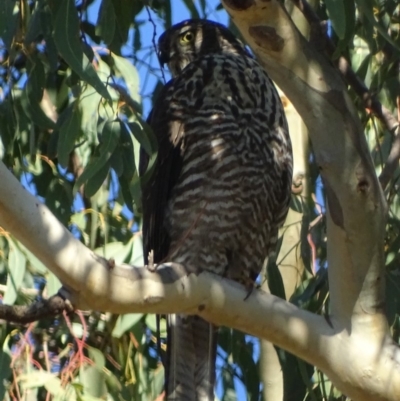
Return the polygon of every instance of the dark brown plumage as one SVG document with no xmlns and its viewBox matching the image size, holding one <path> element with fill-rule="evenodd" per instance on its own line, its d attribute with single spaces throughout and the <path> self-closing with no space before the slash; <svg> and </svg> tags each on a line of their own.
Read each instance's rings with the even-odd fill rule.
<svg viewBox="0 0 400 401">
<path fill-rule="evenodd" d="M 181 263 L 191 272 L 206 270 L 249 285 L 257 278 L 266 257 L 276 248 L 278 230 L 286 217 L 291 191 L 292 169 L 292 151 L 284 112 L 274 85 L 258 63 L 228 29 L 221 25 L 210 21 L 189 20 L 173 26 L 159 38 L 159 58 L 162 63 L 167 63 L 174 77 L 165 87 L 156 101 L 149 120 L 158 142 L 158 154 L 151 180 L 143 186 L 143 233 L 145 258 L 152 249 L 155 263 L 170 261 Z M 169 400 L 214 400 L 213 391 L 215 370 L 216 328 L 198 317 L 175 315 L 168 318 L 168 361 L 166 386 Z M 146 158 L 143 154 L 142 166 L 146 168 Z"/>
</svg>

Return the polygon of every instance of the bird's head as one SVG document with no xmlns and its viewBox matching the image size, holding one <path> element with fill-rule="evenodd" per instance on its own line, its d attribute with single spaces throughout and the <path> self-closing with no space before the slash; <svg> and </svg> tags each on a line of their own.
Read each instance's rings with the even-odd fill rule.
<svg viewBox="0 0 400 401">
<path fill-rule="evenodd" d="M 189 19 L 173 26 L 164 32 L 160 37 L 158 43 L 158 54 L 159 60 L 162 65 L 167 64 L 173 76 L 177 75 L 190 63 L 208 54 L 225 52 L 234 53 L 240 53 L 248 55 L 248 53 L 241 41 L 236 38 L 226 27 L 218 23 L 207 20 L 199 20 Z"/>
</svg>

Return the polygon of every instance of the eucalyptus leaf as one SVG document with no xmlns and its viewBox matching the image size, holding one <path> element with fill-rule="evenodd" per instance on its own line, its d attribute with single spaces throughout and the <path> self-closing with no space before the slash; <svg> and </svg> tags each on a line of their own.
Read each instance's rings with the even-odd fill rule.
<svg viewBox="0 0 400 401">
<path fill-rule="evenodd" d="M 75 72 L 85 81 L 96 89 L 101 96 L 111 101 L 110 95 L 94 69 L 87 56 L 84 54 L 81 42 L 79 38 L 79 20 L 74 0 L 63 0 L 59 6 L 54 21 L 54 40 L 58 50 L 64 59 Z"/>
<path fill-rule="evenodd" d="M 5 304 L 12 305 L 14 304 L 16 300 L 24 278 L 26 267 L 26 257 L 17 244 L 14 240 L 10 239 L 9 240 L 8 268 L 7 288 L 4 294 L 3 301 Z"/>
<path fill-rule="evenodd" d="M 100 145 L 98 147 L 98 156 L 94 157 L 77 180 L 74 186 L 74 194 L 82 184 L 87 183 L 90 179 L 95 178 L 95 180 L 91 182 L 90 193 L 92 196 L 101 184 L 106 170 L 108 171 L 109 164 L 108 163 L 110 158 L 118 144 L 120 133 L 120 122 L 116 120 L 114 121 L 107 121 L 104 125 L 102 132 Z M 100 174 L 96 176 L 97 172 Z"/>
<path fill-rule="evenodd" d="M 100 36 L 106 44 L 110 44 L 112 41 L 114 36 L 116 25 L 116 19 L 113 5 L 111 0 L 103 0 L 99 10 L 98 19 L 95 31 L 96 35 Z"/>
</svg>

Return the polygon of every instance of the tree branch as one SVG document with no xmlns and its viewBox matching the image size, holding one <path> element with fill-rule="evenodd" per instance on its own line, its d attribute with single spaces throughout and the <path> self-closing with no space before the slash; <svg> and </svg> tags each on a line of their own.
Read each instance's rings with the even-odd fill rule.
<svg viewBox="0 0 400 401">
<path fill-rule="evenodd" d="M 353 313 L 382 313 L 383 297 L 383 241 L 386 211 L 386 205 L 381 188 L 377 179 L 357 113 L 347 94 L 347 89 L 339 74 L 330 61 L 313 48 L 299 33 L 283 6 L 276 0 L 246 2 L 247 8 L 240 1 L 231 0 L 223 2 L 233 20 L 271 77 L 284 91 L 296 108 L 307 125 L 318 165 L 327 190 L 328 219 L 328 256 L 332 312 L 347 326 Z"/>
<path fill-rule="evenodd" d="M 71 304 L 59 295 L 55 295 L 47 300 L 36 301 L 30 305 L 23 306 L 17 305 L 9 306 L 11 305 L 0 305 L 0 319 L 12 322 L 23 324 L 28 323 L 42 319 L 55 316 L 61 313 L 65 310 L 68 311 L 72 311 Z"/>
<path fill-rule="evenodd" d="M 224 0 L 223 3 L 241 33 L 271 77 L 282 89 L 297 109 L 308 128 L 315 155 L 327 193 L 328 270 L 330 289 L 330 305 L 334 327 L 342 326 L 342 333 L 360 333 L 361 337 L 381 348 L 383 352 L 390 352 L 390 346 L 385 347 L 381 344 L 390 344 L 387 322 L 384 313 L 384 264 L 383 241 L 385 229 L 386 205 L 382 190 L 376 175 L 357 113 L 348 95 L 346 87 L 338 71 L 325 56 L 318 51 L 300 34 L 279 0 L 255 1 Z M 340 350 L 341 360 L 331 354 L 332 371 L 328 375 L 338 388 L 355 400 L 395 399 L 400 397 L 399 389 L 375 388 L 366 382 L 364 374 L 369 356 L 358 367 Z"/>
<path fill-rule="evenodd" d="M 386 188 L 398 166 L 400 155 L 400 146 L 399 123 L 398 119 L 384 106 L 380 102 L 369 90 L 364 83 L 353 70 L 345 57 L 340 56 L 337 61 L 337 65 L 338 69 L 346 81 L 360 98 L 364 102 L 364 107 L 372 111 L 375 116 L 386 126 L 387 130 L 394 135 L 394 139 L 391 151 L 384 167 L 380 175 L 379 180 L 383 189 Z M 314 34 L 319 38 L 324 37 L 325 49 L 329 55 L 333 55 L 336 49 L 334 44 L 322 29 L 321 21 L 309 3 L 305 0 L 291 0 L 295 4 L 303 14 L 315 31 Z"/>
<path fill-rule="evenodd" d="M 0 162 L 0 180 L 2 184 L 0 195 L 0 225 L 10 232 L 30 250 L 69 287 L 69 299 L 74 306 L 118 313 L 140 312 L 145 313 L 178 313 L 197 314 L 216 324 L 229 326 L 270 341 L 320 368 L 333 378 L 337 378 L 336 365 L 340 362 L 342 368 L 351 366 L 362 371 L 367 363 L 369 375 L 360 385 L 366 386 L 365 381 L 375 394 L 388 393 L 396 396 L 365 398 L 362 400 L 397 400 L 400 393 L 400 354 L 398 349 L 392 346 L 382 347 L 388 340 L 385 333 L 379 337 L 378 343 L 367 337 L 368 329 L 345 331 L 340 322 L 333 316 L 329 324 L 324 318 L 302 310 L 285 301 L 257 289 L 245 300 L 248 290 L 241 285 L 207 272 L 188 275 L 182 265 L 164 264 L 154 271 L 126 265 L 117 266 L 96 255 L 70 234 L 45 206 L 24 190 L 4 165 Z M 364 322 L 367 328 L 371 322 L 366 315 Z M 374 372 L 379 372 L 375 381 Z"/>
</svg>

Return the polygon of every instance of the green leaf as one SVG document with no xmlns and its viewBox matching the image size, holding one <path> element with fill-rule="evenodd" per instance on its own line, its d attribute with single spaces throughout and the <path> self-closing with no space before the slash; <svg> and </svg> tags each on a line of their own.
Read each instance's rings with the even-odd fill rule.
<svg viewBox="0 0 400 401">
<path fill-rule="evenodd" d="M 135 167 L 134 152 L 133 137 L 127 127 L 126 124 L 121 121 L 121 147 L 123 166 L 123 176 L 129 181 L 131 181 L 136 171 Z"/>
<path fill-rule="evenodd" d="M 139 104 L 141 99 L 140 100 L 139 90 L 140 86 L 139 77 L 138 73 L 135 67 L 130 61 L 125 58 L 113 54 L 112 56 L 114 61 L 114 66 L 117 71 L 124 80 L 127 86 L 127 88 L 131 98 L 138 104 L 138 112 L 141 108 Z"/>
<path fill-rule="evenodd" d="M 72 215 L 70 220 L 71 224 L 75 225 L 79 230 L 83 232 L 84 231 L 87 224 L 87 220 L 86 213 L 84 212 L 79 212 Z"/>
<path fill-rule="evenodd" d="M 115 150 L 110 159 L 110 165 L 117 175 L 119 178 L 123 173 L 123 167 L 124 169 L 123 160 L 121 146 L 119 145 Z"/>
<path fill-rule="evenodd" d="M 110 45 L 110 50 L 114 52 L 120 53 L 121 45 L 127 42 L 129 33 L 134 20 L 135 15 L 136 15 L 140 12 L 144 5 L 142 1 L 112 0 L 113 7 L 118 24 L 116 24 L 114 37 L 112 42 Z"/>
<path fill-rule="evenodd" d="M 246 341 L 246 335 L 235 330 L 233 333 L 233 339 L 235 346 L 233 349 L 233 362 L 239 366 L 242 372 L 243 378 L 243 383 L 247 391 L 249 401 L 259 401 L 259 385 L 260 383 L 259 370 L 253 359 L 254 350 L 252 341 Z"/>
<path fill-rule="evenodd" d="M 115 398 L 123 400 L 121 396 L 122 385 L 118 377 L 109 371 L 106 371 L 106 384 L 109 391 L 114 397 Z"/>
<path fill-rule="evenodd" d="M 4 295 L 3 301 L 5 304 L 12 305 L 14 304 L 17 298 L 19 289 L 20 289 L 24 278 L 26 267 L 26 257 L 15 242 L 11 239 L 9 239 L 9 244 L 8 267 L 7 288 Z"/>
<path fill-rule="evenodd" d="M 95 249 L 95 253 L 107 259 L 113 258 L 117 264 L 128 263 L 130 257 L 132 253 L 132 246 L 133 240 L 130 240 L 126 245 L 122 242 L 113 242 L 107 244 L 103 247 Z"/>
<path fill-rule="evenodd" d="M 133 142 L 134 146 L 138 146 L 138 149 L 135 149 L 135 158 L 139 159 L 140 146 L 142 146 L 148 155 L 152 155 L 156 149 L 156 140 L 153 133 L 151 128 L 148 124 L 144 122 L 139 120 L 140 124 L 137 122 L 129 123 L 127 124 L 129 128 L 131 133 L 136 141 Z"/>
<path fill-rule="evenodd" d="M 325 3 L 329 17 L 332 23 L 334 29 L 337 35 L 340 39 L 344 38 L 346 30 L 346 18 L 344 2 L 349 0 L 326 0 Z"/>
<path fill-rule="evenodd" d="M 27 46 L 31 43 L 35 41 L 42 32 L 41 19 L 41 15 L 43 3 L 44 2 L 38 2 L 37 1 L 36 6 L 30 19 L 29 22 L 27 31 L 25 35 L 24 41 L 24 45 Z"/>
<path fill-rule="evenodd" d="M 48 270 L 44 264 L 31 252 L 24 246 L 20 243 L 19 242 L 19 247 L 23 252 L 30 266 L 30 270 L 35 274 L 40 274 L 42 275 L 48 272 Z"/>
<path fill-rule="evenodd" d="M 344 34 L 343 42 L 347 45 L 354 37 L 355 28 L 356 20 L 356 14 L 355 3 L 354 1 L 350 1 L 344 0 L 344 4 L 346 23 L 345 36 Z"/>
<path fill-rule="evenodd" d="M 399 45 L 391 38 L 387 32 L 386 28 L 383 27 L 380 21 L 377 21 L 374 15 L 374 8 L 376 8 L 372 0 L 356 0 L 358 7 L 359 13 L 363 14 L 369 21 L 378 31 L 382 36 L 388 42 L 393 46 L 397 52 L 400 51 Z"/>
<path fill-rule="evenodd" d="M 58 143 L 57 148 L 58 160 L 62 167 L 68 167 L 70 153 L 73 151 L 76 141 L 80 134 L 81 118 L 81 114 L 76 102 L 74 102 L 65 109 L 57 122 L 57 126 L 60 126 L 59 131 Z"/>
<path fill-rule="evenodd" d="M 44 370 L 40 370 L 36 371 L 33 370 L 26 374 L 19 376 L 19 380 L 21 380 L 23 389 L 28 389 L 32 388 L 41 387 L 45 385 L 50 382 L 54 381 L 59 383 L 58 389 L 61 389 L 61 381 L 52 373 L 48 372 Z"/>
<path fill-rule="evenodd" d="M 323 268 L 318 270 L 315 276 L 313 276 L 309 279 L 303 280 L 302 284 L 296 290 L 292 296 L 290 302 L 304 309 L 310 310 L 315 312 L 321 310 L 322 304 L 327 291 L 327 270 Z M 315 294 L 322 295 L 319 299 L 315 299 Z"/>
<path fill-rule="evenodd" d="M 49 297 L 55 295 L 59 291 L 62 286 L 62 284 L 58 277 L 54 275 L 55 274 L 49 271 L 47 275 L 47 286 L 46 284 L 47 290 L 47 294 Z"/>
<path fill-rule="evenodd" d="M 13 146 L 15 137 L 17 132 L 15 119 L 13 118 L 14 112 L 13 108 L 9 100 L 5 100 L 0 106 L 0 131 L 1 129 L 0 141 L 4 147 L 1 150 L 2 154 L 7 153 L 13 154 Z"/>
<path fill-rule="evenodd" d="M 130 212 L 134 213 L 133 206 L 134 202 L 130 189 L 130 181 L 128 180 L 123 176 L 119 177 L 119 182 L 123 198 Z"/>
<path fill-rule="evenodd" d="M 129 260 L 129 264 L 139 266 L 143 266 L 144 262 L 143 255 L 143 245 L 142 236 L 136 234 L 133 238 L 133 246 L 132 257 L 130 261 Z"/>
<path fill-rule="evenodd" d="M 143 134 L 143 132 L 141 128 L 138 124 L 134 123 L 128 123 L 127 125 L 130 132 L 132 136 L 132 141 L 134 153 L 134 163 L 136 170 L 137 173 L 139 173 L 140 158 L 141 146 L 141 142 L 136 138 L 138 138 L 143 141 L 148 138 L 141 134 Z"/>
<path fill-rule="evenodd" d="M 101 37 L 108 46 L 111 43 L 113 39 L 115 31 L 115 25 L 116 23 L 114 7 L 113 8 L 112 0 L 103 0 L 100 7 L 98 17 L 97 24 L 95 30 L 95 34 Z"/>
<path fill-rule="evenodd" d="M 87 86 L 81 94 L 79 101 L 79 105 L 81 117 L 81 130 L 90 143 L 97 143 L 97 125 L 99 117 L 99 106 L 102 99 L 98 92 L 94 90 L 91 86 Z"/>
<path fill-rule="evenodd" d="M 63 0 L 59 6 L 54 21 L 54 39 L 58 50 L 64 59 L 73 70 L 86 82 L 94 87 L 98 93 L 111 102 L 111 97 L 101 80 L 94 69 L 88 58 L 84 53 L 82 48 L 82 44 L 79 38 L 79 20 L 74 0 Z"/>
<path fill-rule="evenodd" d="M 194 2 L 191 0 L 183 0 L 183 4 L 184 3 L 191 14 L 191 18 L 199 19 L 201 18 L 199 13 L 196 7 Z"/>
<path fill-rule="evenodd" d="M 393 322 L 396 316 L 400 314 L 400 284 L 398 279 L 398 275 L 397 271 L 392 272 L 386 272 L 386 288 L 385 295 L 387 307 L 386 305 L 386 311 L 389 323 Z M 397 269 L 397 263 L 396 266 Z"/>
<path fill-rule="evenodd" d="M 237 401 L 237 399 L 234 382 L 234 377 L 230 369 L 222 369 L 222 373 L 223 389 L 224 391 L 222 395 L 221 401 Z"/>
<path fill-rule="evenodd" d="M 96 397 L 92 396 L 89 394 L 84 394 L 79 397 L 79 401 L 104 401 L 104 399 L 105 395 L 104 395 L 100 397 Z M 65 400 L 61 400 L 59 401 L 63 401 Z"/>
<path fill-rule="evenodd" d="M 58 54 L 57 50 L 53 36 L 53 20 L 49 5 L 45 1 L 40 1 L 45 4 L 41 13 L 41 26 L 46 45 L 46 49 L 47 59 L 49 63 L 51 72 L 57 71 L 59 64 Z"/>
<path fill-rule="evenodd" d="M 129 330 L 137 324 L 138 324 L 143 317 L 143 314 L 137 313 L 132 313 L 128 314 L 124 314 L 119 316 L 112 332 L 112 336 L 115 338 L 120 338 L 123 334 Z"/>
<path fill-rule="evenodd" d="M 8 346 L 10 338 L 7 336 L 0 351 L 0 399 L 4 400 L 4 396 L 8 389 L 6 386 L 6 384 L 10 378 L 11 372 L 12 374 L 11 367 L 12 355 L 11 351 Z"/>
<path fill-rule="evenodd" d="M 136 173 L 135 175 L 131 182 L 130 181 L 129 190 L 131 195 L 134 203 L 139 209 L 140 212 L 141 208 L 142 194 L 141 181 L 142 183 L 141 179 Z"/>
<path fill-rule="evenodd" d="M 47 129 L 54 129 L 56 125 L 44 112 L 40 106 L 43 95 L 44 88 L 46 83 L 46 79 L 44 67 L 40 60 L 36 57 L 31 57 L 27 65 L 29 73 L 27 84 L 24 91 L 24 95 L 22 98 L 22 104 L 25 111 L 33 122 L 40 127 Z"/>
<path fill-rule="evenodd" d="M 157 334 L 157 322 L 158 316 L 154 314 L 147 314 L 145 320 L 146 326 L 155 334 Z M 167 334 L 167 327 L 166 320 L 164 319 L 160 319 L 160 324 L 159 322 L 160 328 L 160 336 L 164 338 Z"/>
<path fill-rule="evenodd" d="M 20 11 L 16 0 L 9 0 L 5 1 L 3 0 L 0 9 L 0 36 L 7 50 L 11 50 L 11 46 L 17 30 Z"/>
<path fill-rule="evenodd" d="M 103 369 L 105 366 L 105 358 L 103 353 L 98 349 L 93 347 L 88 346 L 86 347 L 88 351 L 89 357 L 95 364 L 98 369 Z"/>
<path fill-rule="evenodd" d="M 70 183 L 62 179 L 56 178 L 51 180 L 48 186 L 47 190 L 45 194 L 45 204 L 52 212 L 64 225 L 68 225 L 72 211 L 71 207 L 73 200 L 72 192 Z"/>
<path fill-rule="evenodd" d="M 65 388 L 58 377 L 50 377 L 44 384 L 45 389 L 51 394 L 55 397 L 59 397 L 62 399 L 71 399 L 66 396 L 66 394 L 69 390 L 70 390 L 68 385 L 67 388 Z"/>
<path fill-rule="evenodd" d="M 271 257 L 268 259 L 267 270 L 267 275 L 269 287 L 272 294 L 281 298 L 286 299 L 285 289 L 281 273 L 277 265 L 275 258 Z M 283 236 L 281 236 L 278 242 L 277 251 L 276 255 L 279 255 L 279 251 L 281 247 L 283 239 Z"/>
<path fill-rule="evenodd" d="M 74 186 L 74 193 L 76 193 L 80 186 L 88 182 L 88 180 L 95 176 L 108 162 L 118 143 L 120 135 L 120 122 L 117 120 L 113 121 L 107 121 L 104 125 L 102 132 L 101 138 L 101 142 L 98 148 L 99 152 L 99 157 L 94 157 L 92 161 L 88 164 L 83 172 L 76 182 Z M 92 191 L 96 183 L 92 183 Z M 103 173 L 104 171 L 100 172 Z"/>
<path fill-rule="evenodd" d="M 344 14 L 344 19 L 342 24 L 344 25 L 344 33 L 342 38 L 339 37 L 339 40 L 334 53 L 332 56 L 333 59 L 337 59 L 351 42 L 354 40 L 356 16 L 355 4 L 354 1 L 345 1 L 343 2 Z"/>
<path fill-rule="evenodd" d="M 100 168 L 87 180 L 84 190 L 85 194 L 87 197 L 91 197 L 95 195 L 105 181 L 109 172 L 111 165 L 110 161 L 108 160 L 103 164 L 102 164 Z"/>
</svg>

